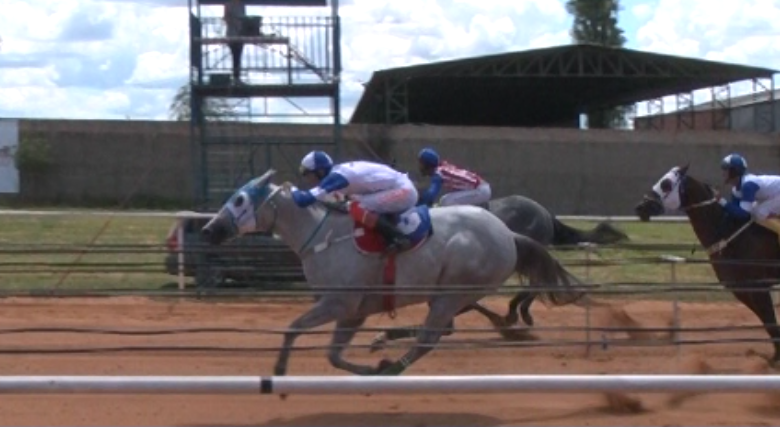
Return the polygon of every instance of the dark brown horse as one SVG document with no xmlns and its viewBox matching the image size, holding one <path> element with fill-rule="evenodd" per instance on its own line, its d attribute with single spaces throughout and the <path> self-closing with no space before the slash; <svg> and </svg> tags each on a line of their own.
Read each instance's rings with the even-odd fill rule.
<svg viewBox="0 0 780 427">
<path fill-rule="evenodd" d="M 770 362 L 780 362 L 780 336 L 770 291 L 772 280 L 780 279 L 780 248 L 776 233 L 754 223 L 734 220 L 727 216 L 724 209 L 717 203 L 719 196 L 713 188 L 688 175 L 688 165 L 673 168 L 658 181 L 634 209 L 642 221 L 649 221 L 651 217 L 661 215 L 666 211 L 684 210 L 688 217 L 696 235 L 703 247 L 707 248 L 713 269 L 719 281 L 741 302 L 760 319 L 772 340 L 775 351 Z"/>
</svg>

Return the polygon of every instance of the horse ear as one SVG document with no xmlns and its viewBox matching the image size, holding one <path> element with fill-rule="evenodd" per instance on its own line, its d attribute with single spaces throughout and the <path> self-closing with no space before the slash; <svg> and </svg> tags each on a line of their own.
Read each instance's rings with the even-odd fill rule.
<svg viewBox="0 0 780 427">
<path fill-rule="evenodd" d="M 274 169 L 270 169 L 264 173 L 257 181 L 257 185 L 259 186 L 263 186 L 269 183 L 270 179 L 275 175 L 276 171 Z"/>
<path fill-rule="evenodd" d="M 680 167 L 679 167 L 678 171 L 680 175 L 681 176 L 682 176 L 686 175 L 690 165 L 690 161 L 684 165 Z"/>
</svg>

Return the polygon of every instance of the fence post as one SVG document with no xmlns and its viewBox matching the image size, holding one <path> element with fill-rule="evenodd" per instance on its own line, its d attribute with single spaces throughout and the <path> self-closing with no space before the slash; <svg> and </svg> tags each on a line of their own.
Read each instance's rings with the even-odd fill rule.
<svg viewBox="0 0 780 427">
<path fill-rule="evenodd" d="M 587 299 L 585 306 L 585 324 L 586 358 L 591 356 L 591 312 L 590 299 Z M 588 242 L 578 243 L 578 247 L 584 250 L 586 257 L 586 271 L 585 275 L 587 283 L 590 283 L 590 271 L 591 253 L 596 251 L 597 246 L 595 244 Z"/>
<path fill-rule="evenodd" d="M 185 277 L 184 254 L 184 247 L 185 243 L 183 218 L 179 217 L 177 220 L 177 228 L 176 232 L 177 234 L 178 252 L 177 256 L 178 272 L 178 289 L 182 292 L 185 288 Z"/>
<path fill-rule="evenodd" d="M 679 295 L 675 292 L 673 300 L 673 329 L 671 338 L 676 348 L 676 356 L 679 358 L 680 353 L 679 338 L 680 318 L 679 320 Z M 670 267 L 670 282 L 673 286 L 677 286 L 677 273 L 676 268 L 677 264 L 686 262 L 686 259 L 682 257 L 671 255 L 660 255 L 661 260 L 669 263 Z"/>
</svg>

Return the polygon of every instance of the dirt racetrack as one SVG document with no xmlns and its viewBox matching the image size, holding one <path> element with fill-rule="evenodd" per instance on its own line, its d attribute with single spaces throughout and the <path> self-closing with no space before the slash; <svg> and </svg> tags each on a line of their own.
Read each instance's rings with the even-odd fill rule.
<svg viewBox="0 0 780 427">
<path fill-rule="evenodd" d="M 403 426 L 604 425 L 771 425 L 780 423 L 780 404 L 763 395 L 700 395 L 675 408 L 667 406 L 668 395 L 656 394 L 639 395 L 645 411 L 624 415 L 607 406 L 602 395 L 511 394 L 507 395 L 349 396 L 334 397 L 292 396 L 282 402 L 277 396 L 63 395 L 5 395 L 0 401 L 0 425 L 267 426 L 361 426 L 382 425 Z M 0 301 L 0 327 L 68 326 L 118 328 L 249 327 L 285 328 L 290 320 L 307 308 L 309 303 L 269 301 L 226 303 L 152 300 L 144 298 L 122 297 L 94 299 L 7 299 Z M 674 347 L 595 347 L 588 359 L 583 346 L 561 347 L 437 350 L 406 372 L 413 375 L 469 374 L 668 373 L 678 371 Z M 235 350 L 231 352 L 130 352 L 77 355 L 0 355 L 0 369 L 3 375 L 270 375 L 276 354 Z M 65 333 L 0 334 L 0 348 L 59 348 L 168 345 L 250 347 L 278 347 L 281 338 L 277 335 L 217 334 L 193 334 L 138 337 Z M 757 325 L 750 312 L 735 303 L 681 305 L 682 326 Z M 767 354 L 771 348 L 765 343 L 716 344 L 683 349 L 681 361 L 693 354 L 701 354 L 716 369 L 740 370 L 752 361 L 744 355 L 748 347 Z M 540 304 L 533 308 L 538 326 L 583 326 L 584 310 L 574 307 L 547 309 Z M 342 374 L 329 367 L 322 350 L 293 353 L 289 375 Z M 661 326 L 671 314 L 670 302 L 632 302 L 623 308 L 648 326 Z M 423 307 L 399 311 L 398 318 L 376 317 L 367 326 L 395 326 L 422 320 Z M 347 357 L 375 365 L 381 356 L 360 348 L 348 350 Z M 470 314 L 457 319 L 457 328 L 488 327 L 484 318 Z M 486 340 L 496 338 L 497 334 L 459 333 L 444 339 L 444 343 L 466 338 Z M 583 334 L 549 332 L 540 332 L 541 339 L 583 339 Z M 298 345 L 325 343 L 329 336 L 302 336 Z M 357 335 L 356 343 L 367 345 L 374 333 Z M 683 334 L 682 339 L 713 338 L 713 334 Z M 487 304 L 503 312 L 504 302 L 492 299 Z M 397 357 L 403 349 L 386 349 L 387 355 Z M 747 335 L 761 339 L 763 333 L 755 330 Z"/>
</svg>

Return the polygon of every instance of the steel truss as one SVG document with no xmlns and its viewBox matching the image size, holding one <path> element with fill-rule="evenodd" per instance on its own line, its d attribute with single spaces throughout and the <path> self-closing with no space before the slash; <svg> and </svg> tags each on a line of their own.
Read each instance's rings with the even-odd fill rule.
<svg viewBox="0 0 780 427">
<path fill-rule="evenodd" d="M 695 120 L 696 116 L 695 111 L 694 96 L 693 91 L 689 93 L 679 93 L 676 97 L 676 129 L 681 130 L 687 129 L 688 130 L 695 129 Z"/>
<path fill-rule="evenodd" d="M 250 11 L 242 20 L 238 35 L 227 33 L 227 22 L 221 14 L 229 0 L 189 0 L 190 12 L 191 117 L 196 186 L 195 198 L 201 207 L 211 209 L 218 205 L 242 183 L 272 166 L 286 179 L 292 179 L 302 152 L 316 148 L 329 149 L 334 156 L 339 157 L 341 139 L 340 92 L 341 62 L 339 0 L 240 0 L 246 6 L 263 6 L 263 11 L 275 6 L 292 6 L 323 7 L 323 16 L 282 17 L 273 15 L 252 16 Z M 312 118 L 333 125 L 333 134 L 296 137 L 269 130 L 269 124 L 312 122 Z M 208 13 L 213 6 L 219 14 Z M 234 61 L 237 57 L 241 59 L 240 65 Z"/>
<path fill-rule="evenodd" d="M 373 109 L 370 114 L 371 120 L 388 124 L 409 123 L 409 81 L 419 77 L 511 78 L 603 78 L 642 79 L 649 86 L 655 86 L 647 91 L 659 95 L 657 87 L 664 84 L 673 88 L 675 83 L 663 83 L 675 80 L 685 81 L 686 90 L 681 92 L 670 90 L 662 95 L 643 99 L 636 99 L 637 95 L 626 95 L 609 102 L 615 106 L 628 105 L 648 100 L 648 109 L 663 111 L 658 99 L 664 96 L 676 96 L 678 109 L 674 125 L 677 129 L 694 129 L 696 125 L 693 91 L 710 87 L 709 81 L 722 80 L 723 74 L 735 81 L 749 79 L 751 75 L 768 74 L 770 70 L 740 68 L 729 64 L 719 64 L 720 70 L 711 69 L 712 65 L 691 59 L 669 57 L 628 50 L 606 49 L 589 46 L 579 46 L 575 49 L 564 47 L 436 63 L 385 71 L 378 79 L 381 84 L 371 96 L 367 108 Z M 730 96 L 728 85 L 712 86 L 713 97 L 718 106 L 728 105 Z M 728 114 L 713 111 L 713 122 L 719 128 L 730 128 Z M 772 107 L 767 106 L 756 120 L 761 121 L 763 128 L 767 128 Z M 772 78 L 755 79 L 762 88 L 773 87 Z M 649 128 L 662 129 L 664 118 L 650 121 Z"/>
<path fill-rule="evenodd" d="M 731 100 L 731 89 L 729 84 L 724 85 L 711 87 L 711 121 L 713 130 L 730 130 L 731 128 L 730 112 Z"/>
<path fill-rule="evenodd" d="M 753 115 L 755 131 L 759 132 L 770 133 L 776 130 L 775 122 L 776 112 L 776 93 L 774 80 L 771 76 L 770 78 L 757 78 L 752 80 L 753 88 L 754 113 Z"/>
</svg>

